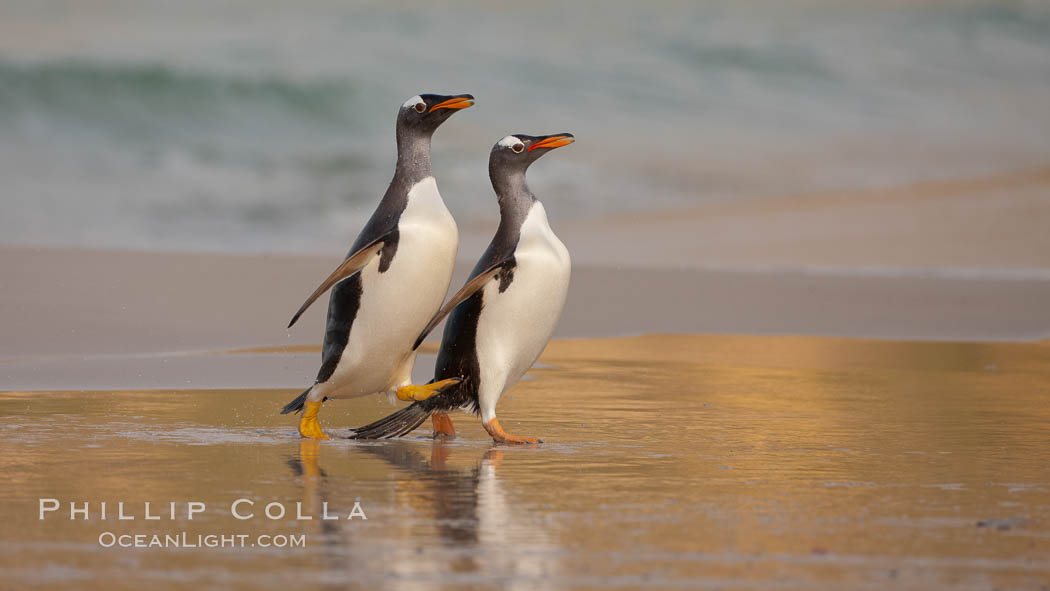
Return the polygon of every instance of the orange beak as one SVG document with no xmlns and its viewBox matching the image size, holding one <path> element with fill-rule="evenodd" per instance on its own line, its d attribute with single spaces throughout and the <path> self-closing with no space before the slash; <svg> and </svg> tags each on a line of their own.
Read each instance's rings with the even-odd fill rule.
<svg viewBox="0 0 1050 591">
<path fill-rule="evenodd" d="M 475 101 L 471 98 L 461 97 L 455 97 L 457 98 L 452 98 L 433 106 L 430 110 L 430 112 L 440 109 L 460 109 L 472 107 Z"/>
<path fill-rule="evenodd" d="M 553 136 L 544 139 L 534 144 L 528 148 L 528 152 L 538 148 L 556 148 L 568 145 L 575 141 L 573 137 L 569 136 Z"/>
</svg>

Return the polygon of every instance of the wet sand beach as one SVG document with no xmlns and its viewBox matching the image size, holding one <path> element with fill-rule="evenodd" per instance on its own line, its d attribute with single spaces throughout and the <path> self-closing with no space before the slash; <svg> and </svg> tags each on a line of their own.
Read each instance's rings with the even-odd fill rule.
<svg viewBox="0 0 1050 591">
<path fill-rule="evenodd" d="M 314 309 L 294 331 L 283 331 L 282 322 L 309 284 L 331 265 L 325 257 L 218 255 L 10 248 L 0 249 L 6 284 L 0 315 L 9 332 L 0 345 L 0 461 L 3 465 L 0 579 L 33 588 L 107 589 L 129 584 L 173 588 L 281 588 L 303 584 L 323 588 L 696 588 L 1038 588 L 1050 578 L 1050 483 L 1045 445 L 1050 435 L 1050 344 L 1030 341 L 1050 334 L 1049 283 L 1037 277 L 835 275 L 784 270 L 768 272 L 578 266 L 564 321 L 537 368 L 503 400 L 499 413 L 507 430 L 544 439 L 536 448 L 494 447 L 474 417 L 457 415 L 458 440 L 434 442 L 425 427 L 401 442 L 302 441 L 279 407 L 302 388 L 316 369 L 322 313 Z M 321 421 L 335 437 L 391 411 L 384 398 L 327 403 Z M 177 536 L 182 548 L 106 548 L 123 534 Z M 209 535 L 243 535 L 247 548 L 203 548 Z M 426 381 L 437 346 L 424 346 L 414 377 Z M 262 548 L 267 543 L 303 534 L 305 547 Z M 89 519 L 68 519 L 70 502 L 89 502 Z M 325 502 L 331 515 L 346 517 L 357 503 L 367 518 L 323 520 Z M 39 519 L 40 498 L 59 500 L 61 508 Z M 271 521 L 263 512 L 274 501 L 287 513 Z M 137 520 L 114 520 L 119 501 Z M 207 507 L 189 521 L 186 502 Z M 146 501 L 165 516 L 146 521 Z M 845 334 L 853 339 L 774 333 Z M 765 335 L 698 334 L 734 331 Z"/>
<path fill-rule="evenodd" d="M 426 427 L 404 440 L 380 442 L 302 441 L 277 409 L 296 389 L 59 391 L 11 391 L 0 394 L 4 506 L 2 579 L 35 588 L 107 589 L 127 584 L 181 588 L 279 589 L 301 584 L 319 588 L 630 588 L 795 589 L 884 588 L 1038 589 L 1050 579 L 1050 487 L 1045 446 L 1050 428 L 1050 344 L 893 342 L 805 337 L 655 335 L 630 338 L 557 340 L 544 355 L 544 365 L 506 397 L 499 410 L 509 431 L 543 437 L 542 447 L 494 447 L 474 417 L 456 415 L 459 439 L 433 442 Z M 170 535 L 247 534 L 251 537 L 306 534 L 306 548 L 101 548 L 98 539 L 102 532 Z M 367 398 L 327 405 L 322 419 L 333 435 L 389 412 L 388 402 Z M 98 501 L 125 502 L 135 521 L 101 520 Z M 311 520 L 265 518 L 264 507 L 273 501 L 293 516 L 298 507 Z M 91 501 L 89 520 L 69 520 L 68 501 Z M 38 521 L 38 498 L 60 499 L 63 507 Z M 322 520 L 324 502 L 330 515 L 345 518 L 358 502 L 367 519 Z M 203 502 L 207 509 L 187 521 L 185 501 Z M 250 353 L 280 365 L 289 354 L 275 351 Z M 144 521 L 146 500 L 164 519 Z M 168 502 L 178 501 L 175 521 L 168 518 Z"/>
</svg>

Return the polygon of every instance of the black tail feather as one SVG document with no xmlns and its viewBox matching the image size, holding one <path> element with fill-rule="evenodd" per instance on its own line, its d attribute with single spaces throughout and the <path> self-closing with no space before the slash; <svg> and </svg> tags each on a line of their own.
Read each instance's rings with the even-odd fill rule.
<svg viewBox="0 0 1050 591">
<path fill-rule="evenodd" d="M 417 428 L 436 411 L 451 410 L 462 405 L 457 400 L 454 394 L 462 384 L 464 378 L 457 378 L 457 382 L 445 386 L 437 393 L 425 400 L 414 402 L 410 405 L 372 423 L 352 430 L 349 439 L 380 439 L 404 436 Z"/>
<path fill-rule="evenodd" d="M 416 429 L 432 414 L 433 410 L 428 410 L 418 401 L 368 425 L 351 430 L 350 439 L 380 439 L 398 437 L 405 435 Z"/>
<path fill-rule="evenodd" d="M 312 386 L 306 389 L 303 393 L 290 402 L 282 409 L 280 415 L 301 411 L 304 407 L 307 396 L 312 388 Z"/>
</svg>

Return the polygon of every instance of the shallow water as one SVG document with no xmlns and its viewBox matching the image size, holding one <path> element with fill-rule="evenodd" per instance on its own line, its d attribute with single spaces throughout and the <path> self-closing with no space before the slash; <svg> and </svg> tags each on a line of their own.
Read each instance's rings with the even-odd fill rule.
<svg viewBox="0 0 1050 591">
<path fill-rule="evenodd" d="M 381 442 L 300 441 L 291 420 L 274 413 L 294 392 L 286 390 L 213 390 L 90 392 L 7 392 L 0 395 L 0 463 L 3 467 L 0 580 L 42 587 L 111 588 L 114 582 L 186 587 L 283 588 L 293 585 L 329 588 L 573 588 L 654 586 L 716 588 L 1039 588 L 1050 583 L 1050 385 L 1050 347 L 1045 344 L 896 343 L 813 338 L 672 336 L 554 342 L 543 359 L 548 365 L 517 386 L 499 408 L 503 425 L 512 433 L 540 436 L 547 443 L 529 448 L 493 447 L 472 416 L 454 416 L 462 437 L 450 442 L 431 441 L 425 428 L 406 440 Z M 97 538 L 103 532 L 177 534 L 306 534 L 306 548 L 101 548 Z M 320 419 L 333 436 L 390 411 L 386 401 L 371 398 L 326 404 Z M 254 519 L 235 520 L 229 506 L 240 497 L 254 500 Z M 68 501 L 89 501 L 91 520 L 70 521 Z M 321 520 L 324 502 L 332 515 L 347 516 L 357 501 L 368 519 Z M 281 502 L 290 514 L 272 521 L 261 514 L 269 501 Z M 59 498 L 62 509 L 38 519 L 39 498 Z M 137 520 L 115 521 L 112 507 L 120 500 Z M 185 501 L 204 502 L 207 510 L 187 521 Z M 144 501 L 151 501 L 159 521 L 144 521 Z M 109 502 L 109 519 L 99 519 L 99 501 Z M 311 520 L 293 520 L 297 501 Z M 167 516 L 170 501 L 177 501 L 175 521 Z"/>
</svg>

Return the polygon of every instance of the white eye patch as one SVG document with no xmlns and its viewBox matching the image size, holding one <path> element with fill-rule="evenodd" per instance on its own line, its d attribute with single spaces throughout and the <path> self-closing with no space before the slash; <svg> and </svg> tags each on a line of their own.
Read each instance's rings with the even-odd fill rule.
<svg viewBox="0 0 1050 591">
<path fill-rule="evenodd" d="M 407 100 L 402 106 L 402 109 L 410 108 L 414 108 L 415 105 L 423 101 L 420 95 L 417 95 Z"/>
<path fill-rule="evenodd" d="M 498 146 L 510 148 L 516 144 L 524 143 L 517 137 L 512 135 L 508 135 L 500 140 L 498 143 Z"/>
</svg>

